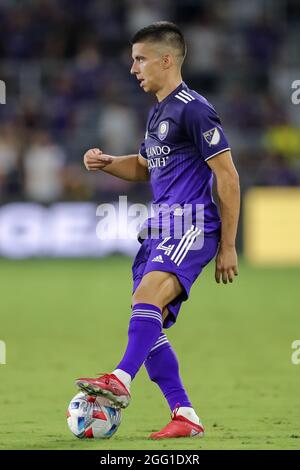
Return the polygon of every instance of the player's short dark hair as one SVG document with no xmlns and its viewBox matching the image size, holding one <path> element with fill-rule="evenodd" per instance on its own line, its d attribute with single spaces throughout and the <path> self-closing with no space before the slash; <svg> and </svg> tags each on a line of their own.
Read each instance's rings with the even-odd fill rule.
<svg viewBox="0 0 300 470">
<path fill-rule="evenodd" d="M 131 41 L 131 45 L 141 42 L 163 42 L 167 44 L 178 51 L 178 54 L 183 62 L 186 54 L 186 45 L 185 40 L 183 34 L 177 25 L 171 22 L 165 21 L 159 21 L 141 29 L 132 37 Z"/>
</svg>

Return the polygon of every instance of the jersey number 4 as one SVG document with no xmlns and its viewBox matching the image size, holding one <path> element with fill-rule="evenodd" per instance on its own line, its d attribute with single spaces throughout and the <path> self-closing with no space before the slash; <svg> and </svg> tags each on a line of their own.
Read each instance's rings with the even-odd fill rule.
<svg viewBox="0 0 300 470">
<path fill-rule="evenodd" d="M 157 250 L 163 250 L 165 255 L 170 256 L 171 253 L 175 245 L 173 244 L 167 245 L 165 244 L 169 241 L 171 237 L 167 237 L 157 246 Z"/>
</svg>

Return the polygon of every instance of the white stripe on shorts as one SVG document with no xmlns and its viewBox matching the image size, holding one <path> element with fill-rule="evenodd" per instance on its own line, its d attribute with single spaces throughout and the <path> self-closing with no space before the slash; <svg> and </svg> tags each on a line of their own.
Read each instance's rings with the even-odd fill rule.
<svg viewBox="0 0 300 470">
<path fill-rule="evenodd" d="M 188 251 L 192 245 L 196 238 L 196 237 L 200 235 L 201 231 L 201 229 L 197 229 L 194 233 L 192 237 L 191 237 L 187 246 L 184 252 L 183 251 L 182 257 L 178 260 L 177 265 L 179 266 L 185 257 L 187 255 Z"/>
<path fill-rule="evenodd" d="M 187 236 L 194 230 L 194 226 L 192 225 L 183 236 L 175 250 L 171 257 L 171 260 L 175 260 L 174 259 L 181 247 L 184 243 Z"/>
<path fill-rule="evenodd" d="M 195 240 L 194 236 L 200 233 L 199 229 L 197 227 L 196 229 L 188 232 L 187 233 L 182 244 L 180 245 L 180 249 L 176 254 L 176 256 L 174 256 L 174 263 L 178 265 L 179 260 L 181 259 L 181 262 L 184 257 L 185 257 L 187 252 L 191 245 L 190 241 L 191 239 Z M 184 253 L 184 255 L 182 259 L 181 258 Z M 188 250 L 187 248 L 188 246 Z"/>
</svg>

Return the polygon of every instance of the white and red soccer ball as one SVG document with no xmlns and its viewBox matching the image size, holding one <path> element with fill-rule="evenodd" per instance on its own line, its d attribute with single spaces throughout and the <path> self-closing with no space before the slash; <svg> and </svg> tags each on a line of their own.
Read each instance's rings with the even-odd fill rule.
<svg viewBox="0 0 300 470">
<path fill-rule="evenodd" d="M 83 392 L 79 392 L 70 402 L 67 412 L 67 423 L 72 433 L 79 438 L 94 438 L 98 439 L 109 438 L 117 431 L 121 421 L 121 410 L 107 406 L 107 400 L 101 397 L 91 396 Z"/>
</svg>

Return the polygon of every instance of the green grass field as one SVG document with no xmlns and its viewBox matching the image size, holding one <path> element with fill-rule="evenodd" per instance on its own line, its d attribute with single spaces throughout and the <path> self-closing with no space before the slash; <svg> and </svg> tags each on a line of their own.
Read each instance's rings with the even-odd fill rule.
<svg viewBox="0 0 300 470">
<path fill-rule="evenodd" d="M 131 262 L 125 258 L 113 257 L 105 260 L 57 260 L 0 261 L 1 297 L 0 340 L 6 341 L 7 365 L 0 365 L 0 388 L 1 404 L 0 449 L 240 449 L 300 449 L 300 366 L 291 365 L 292 341 L 300 338 L 299 295 L 300 268 L 256 269 L 241 263 L 239 279 L 232 285 L 216 285 L 213 278 L 213 264 L 207 268 L 192 291 L 190 300 L 183 306 L 178 322 L 167 334 L 180 359 L 182 376 L 194 405 L 206 427 L 206 437 L 202 439 L 184 439 L 154 442 L 147 438 L 152 431 L 159 429 L 169 421 L 169 410 L 156 385 L 150 382 L 143 369 L 132 385 L 133 400 L 129 408 L 123 412 L 122 424 L 114 438 L 102 441 L 81 441 L 71 435 L 66 422 L 66 408 L 76 390 L 73 384 L 75 377 L 109 371 L 117 364 L 126 345 L 127 327 L 130 314 Z"/>
</svg>

